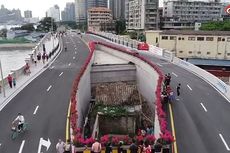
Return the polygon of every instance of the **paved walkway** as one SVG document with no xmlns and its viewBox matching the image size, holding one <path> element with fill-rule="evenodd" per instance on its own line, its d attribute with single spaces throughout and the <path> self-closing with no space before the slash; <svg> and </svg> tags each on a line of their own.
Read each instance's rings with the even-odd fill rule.
<svg viewBox="0 0 230 153">
<path fill-rule="evenodd" d="M 5 96 L 4 98 L 3 89 L 2 90 L 0 94 L 0 111 L 8 104 L 13 97 L 14 97 L 25 87 L 34 79 L 44 71 L 48 68 L 48 67 L 54 60 L 57 56 L 56 55 L 60 53 L 58 49 L 58 51 L 54 53 L 56 54 L 50 58 L 52 59 L 50 59 L 43 64 L 42 60 L 39 61 L 41 62 L 36 61 L 38 62 L 37 65 L 33 64 L 30 67 L 30 71 L 31 71 L 30 75 L 23 75 L 18 78 L 17 77 L 16 83 L 16 87 L 10 88 L 8 84 L 5 87 Z M 46 49 L 49 53 L 53 47 L 52 41 L 50 41 L 45 43 L 46 45 Z M 53 43 L 57 44 L 57 41 Z M 42 53 L 42 50 L 38 51 Z"/>
</svg>

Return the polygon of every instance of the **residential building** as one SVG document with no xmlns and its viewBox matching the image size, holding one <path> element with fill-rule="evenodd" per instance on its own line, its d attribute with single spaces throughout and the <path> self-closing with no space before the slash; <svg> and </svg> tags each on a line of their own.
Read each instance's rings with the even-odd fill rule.
<svg viewBox="0 0 230 153">
<path fill-rule="evenodd" d="M 49 8 L 50 9 L 46 12 L 46 16 L 48 17 L 52 17 L 55 21 L 55 22 L 59 22 L 60 20 L 60 9 L 58 5 L 54 5 L 53 7 Z"/>
<path fill-rule="evenodd" d="M 168 30 L 164 31 L 146 31 L 146 42 L 152 45 L 155 45 L 168 50 L 174 52 L 177 57 L 182 58 L 192 58 L 213 59 L 230 59 L 230 32 L 228 31 L 200 31 L 180 30 Z"/>
<path fill-rule="evenodd" d="M 24 11 L 24 18 L 32 18 L 32 12 L 33 11 L 28 10 Z"/>
<path fill-rule="evenodd" d="M 199 1 L 179 0 L 168 0 L 163 2 L 163 17 L 164 17 L 162 22 L 163 24 L 162 29 L 194 29 L 194 26 L 196 22 L 202 23 L 208 21 L 217 20 L 221 18 L 222 7 L 222 3 L 219 2 L 219 0 L 204 2 L 206 1 Z"/>
<path fill-rule="evenodd" d="M 75 17 L 75 3 L 69 3 L 71 2 L 67 3 L 66 2 L 66 7 L 64 9 L 61 13 L 62 19 L 62 21 L 75 21 L 76 20 Z"/>
<path fill-rule="evenodd" d="M 109 3 L 109 9 L 112 10 L 112 15 L 114 20 L 121 19 L 125 19 L 125 0 L 110 0 Z"/>
<path fill-rule="evenodd" d="M 24 20 L 23 19 L 21 15 L 21 11 L 18 9 L 16 9 L 10 10 L 4 7 L 4 5 L 1 5 L 0 12 L 0 23 L 4 23 L 15 24 L 22 24 L 20 23 Z"/>
<path fill-rule="evenodd" d="M 101 31 L 101 25 L 111 22 L 112 22 L 112 17 L 111 10 L 105 7 L 94 7 L 88 10 L 88 30 L 95 31 Z"/>
<path fill-rule="evenodd" d="M 76 20 L 77 24 L 82 24 L 86 23 L 87 15 L 87 1 L 85 0 L 75 0 L 75 12 Z"/>
<path fill-rule="evenodd" d="M 132 30 L 153 30 L 158 28 L 158 5 L 159 1 L 157 0 L 126 0 L 126 5 L 125 3 L 126 11 L 125 10 L 126 14 L 127 29 Z"/>
</svg>

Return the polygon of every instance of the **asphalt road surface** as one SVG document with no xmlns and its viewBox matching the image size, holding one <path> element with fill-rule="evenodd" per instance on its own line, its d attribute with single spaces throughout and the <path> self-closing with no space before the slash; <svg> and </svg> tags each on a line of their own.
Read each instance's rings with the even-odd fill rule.
<svg viewBox="0 0 230 153">
<path fill-rule="evenodd" d="M 206 82 L 195 75 L 181 68 L 166 61 L 159 59 L 147 52 L 139 52 L 140 55 L 145 57 L 150 60 L 161 68 L 164 73 L 171 73 L 172 78 L 171 85 L 173 89 L 174 93 L 176 93 L 176 87 L 178 83 L 181 83 L 181 95 L 176 97 L 176 101 L 172 105 L 175 126 L 176 138 L 178 153 L 229 153 L 230 151 L 230 103 L 223 97 L 212 87 Z M 106 41 L 99 38 L 91 35 L 86 35 L 85 40 Z"/>
<path fill-rule="evenodd" d="M 45 142 L 49 139 L 51 144 L 47 152 L 46 144 L 48 143 L 42 143 L 41 152 L 46 153 L 54 153 L 56 144 L 59 138 L 65 141 L 66 122 L 67 112 L 70 99 L 70 94 L 74 78 L 75 78 L 86 59 L 89 53 L 89 50 L 85 43 L 74 33 L 69 34 L 63 38 L 63 42 L 64 46 L 67 46 L 67 52 L 63 51 L 61 53 L 51 66 L 35 79 L 16 96 L 8 104 L 0 113 L 0 153 L 38 153 L 39 143 L 41 138 Z M 11 124 L 17 115 L 20 111 L 24 116 L 26 121 L 29 125 L 28 131 L 19 135 L 15 140 L 11 140 Z"/>
</svg>

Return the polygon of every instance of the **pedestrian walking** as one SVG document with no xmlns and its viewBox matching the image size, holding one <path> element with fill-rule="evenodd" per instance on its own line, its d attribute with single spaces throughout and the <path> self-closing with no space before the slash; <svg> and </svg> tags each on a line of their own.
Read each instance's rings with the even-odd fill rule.
<svg viewBox="0 0 230 153">
<path fill-rule="evenodd" d="M 101 151 L 101 145 L 99 141 L 98 140 L 97 138 L 93 144 L 91 149 L 93 153 L 100 153 Z"/>
<path fill-rule="evenodd" d="M 112 153 L 112 147 L 110 142 L 106 144 L 105 153 Z"/>
<path fill-rule="evenodd" d="M 138 151 L 138 145 L 137 147 L 136 142 L 133 138 L 132 143 L 129 148 L 130 149 L 130 153 L 137 153 Z"/>
<path fill-rule="evenodd" d="M 65 143 L 64 151 L 65 149 L 64 153 L 70 153 L 71 149 L 71 147 L 70 140 L 68 138 L 66 145 Z"/>
<path fill-rule="evenodd" d="M 162 144 L 157 141 L 156 140 L 156 144 L 154 146 L 154 152 L 157 153 L 161 153 L 162 151 Z"/>
<path fill-rule="evenodd" d="M 180 96 L 180 90 L 181 86 L 180 82 L 177 86 L 177 96 Z"/>
<path fill-rule="evenodd" d="M 16 80 L 14 76 L 13 81 L 13 85 L 15 89 L 16 86 Z"/>
<path fill-rule="evenodd" d="M 11 75 L 9 74 L 7 78 L 10 88 L 12 88 L 12 83 L 13 79 Z"/>
<path fill-rule="evenodd" d="M 56 149 L 57 153 L 64 153 L 64 150 L 65 144 L 60 138 L 58 142 L 56 145 Z"/>
</svg>

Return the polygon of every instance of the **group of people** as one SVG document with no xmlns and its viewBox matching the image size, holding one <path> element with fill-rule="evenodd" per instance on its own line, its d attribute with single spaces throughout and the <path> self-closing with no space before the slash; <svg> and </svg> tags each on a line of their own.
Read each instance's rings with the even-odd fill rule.
<svg viewBox="0 0 230 153">
<path fill-rule="evenodd" d="M 57 153 L 70 153 L 71 151 L 71 147 L 70 140 L 67 140 L 66 144 L 65 142 L 63 142 L 60 138 L 58 142 L 56 145 L 56 149 Z"/>
<path fill-rule="evenodd" d="M 51 56 L 51 53 L 47 54 L 44 50 L 42 54 L 39 52 L 37 55 L 37 61 L 34 62 L 37 62 L 38 60 L 38 62 L 42 59 L 44 65 L 46 59 L 47 62 L 48 60 Z M 35 63 L 35 64 L 36 64 L 37 63 Z"/>
</svg>

